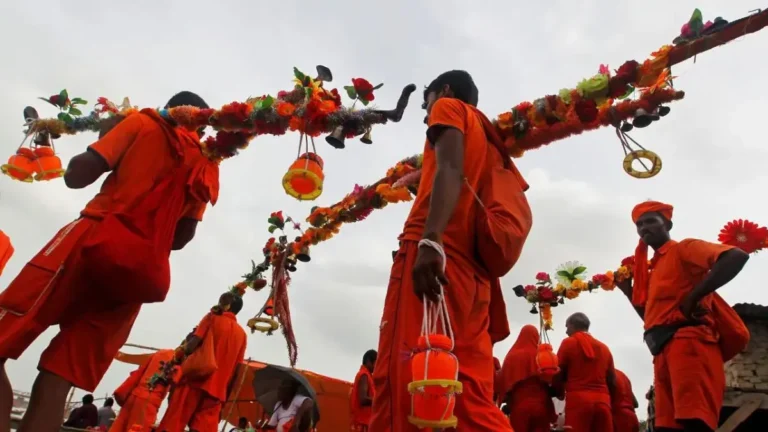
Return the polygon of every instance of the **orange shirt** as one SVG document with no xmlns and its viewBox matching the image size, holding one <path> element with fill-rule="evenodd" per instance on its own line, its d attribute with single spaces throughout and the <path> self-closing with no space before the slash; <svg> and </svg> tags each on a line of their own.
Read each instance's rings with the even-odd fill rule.
<svg viewBox="0 0 768 432">
<path fill-rule="evenodd" d="M 98 194 L 89 202 L 81 213 L 82 216 L 101 219 L 106 213 L 120 211 L 131 205 L 153 187 L 156 181 L 174 166 L 172 147 L 163 125 L 156 120 L 142 113 L 136 113 L 128 116 L 106 135 L 88 148 L 103 158 L 108 165 L 111 171 L 104 181 Z M 196 134 L 181 127 L 175 127 L 176 135 L 184 151 L 185 165 L 193 166 L 205 160 L 200 148 L 198 138 Z M 207 204 L 188 196 L 188 200 L 183 216 L 201 221 Z"/>
<path fill-rule="evenodd" d="M 615 369 L 615 392 L 612 396 L 612 408 L 615 410 L 619 408 L 624 408 L 633 411 L 635 410 L 634 403 L 634 396 L 633 396 L 631 383 L 628 377 L 624 373 L 617 369 Z"/>
<path fill-rule="evenodd" d="M 201 339 L 205 337 L 213 337 L 214 352 L 218 369 L 203 381 L 191 381 L 187 384 L 193 388 L 201 389 L 213 397 L 226 402 L 228 385 L 239 364 L 243 362 L 247 343 L 246 333 L 238 323 L 235 315 L 230 312 L 225 312 L 221 315 L 211 314 L 206 315 L 197 327 L 194 334 Z"/>
<path fill-rule="evenodd" d="M 614 370 L 614 364 L 611 352 L 607 346 L 587 333 L 582 332 L 582 336 L 571 336 L 562 341 L 557 354 L 559 362 L 561 368 L 566 370 L 566 378 L 565 389 L 566 393 L 570 392 L 587 391 L 609 394 L 607 383 L 607 375 L 610 370 Z M 591 346 L 594 353 L 594 358 L 588 358 L 580 344 L 579 338 Z"/>
<path fill-rule="evenodd" d="M 360 384 L 363 378 L 366 378 L 368 386 L 367 392 L 367 396 L 373 399 L 374 386 L 372 376 L 371 374 L 365 366 L 362 365 L 356 376 L 350 395 L 350 404 L 352 421 L 354 425 L 368 425 L 370 421 L 372 412 L 372 408 L 370 405 L 361 407 L 358 394 Z"/>
<path fill-rule="evenodd" d="M 5 266 L 13 254 L 14 253 L 14 249 L 11 242 L 9 237 L 4 233 L 0 229 L 0 275 L 1 275 Z"/>
<path fill-rule="evenodd" d="M 685 298 L 706 275 L 722 253 L 733 248 L 730 246 L 693 239 L 687 239 L 680 242 L 670 240 L 657 251 L 651 261 L 648 295 L 648 299 L 645 308 L 644 322 L 646 330 L 656 326 L 677 323 L 685 320 L 679 308 Z M 713 328 L 714 324 L 711 314 L 707 314 L 702 321 L 707 325 L 682 328 L 676 333 L 676 337 L 696 337 L 716 341 L 716 336 Z M 708 296 L 700 301 L 700 306 L 709 311 L 712 311 L 712 297 Z"/>
<path fill-rule="evenodd" d="M 477 191 L 481 176 L 487 164 L 487 151 L 495 151 L 488 142 L 484 127 L 473 108 L 456 99 L 450 98 L 441 98 L 434 105 L 429 116 L 428 126 L 445 126 L 457 129 L 464 135 L 464 175 L 473 189 Z M 475 215 L 478 206 L 474 196 L 468 187 L 464 185 L 451 219 L 443 235 L 444 245 L 474 261 Z M 427 140 L 424 149 L 421 180 L 413 206 L 405 224 L 403 238 L 407 240 L 418 241 L 422 238 L 429 209 L 434 178 L 437 168 L 434 144 Z"/>
</svg>

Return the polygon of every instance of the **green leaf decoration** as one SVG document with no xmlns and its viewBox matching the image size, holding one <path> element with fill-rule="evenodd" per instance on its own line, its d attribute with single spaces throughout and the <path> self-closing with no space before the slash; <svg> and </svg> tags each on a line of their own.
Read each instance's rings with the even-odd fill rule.
<svg viewBox="0 0 768 432">
<path fill-rule="evenodd" d="M 572 278 L 572 275 L 568 272 L 564 270 L 561 270 L 557 272 L 557 275 L 566 278 Z"/>
<path fill-rule="evenodd" d="M 273 217 L 269 217 L 267 220 L 268 223 L 272 225 L 275 225 L 277 220 L 277 218 Z"/>
<path fill-rule="evenodd" d="M 373 90 L 377 90 L 383 87 L 383 85 L 385 84 L 381 83 L 379 84 L 374 87 L 373 86 Z"/>
<path fill-rule="evenodd" d="M 294 72 L 294 76 L 303 83 L 306 78 L 306 75 L 299 70 L 299 69 L 295 67 L 293 68 Z"/>
<path fill-rule="evenodd" d="M 354 87 L 355 86 L 344 86 L 344 88 L 346 91 L 349 98 L 355 100 L 353 99 L 357 99 L 357 93 Z"/>
<path fill-rule="evenodd" d="M 627 98 L 631 96 L 635 90 L 635 89 L 633 86 L 629 85 L 627 85 L 626 91 L 624 95 L 620 96 L 618 99 L 622 100 Z"/>
<path fill-rule="evenodd" d="M 81 116 L 82 114 L 82 112 L 78 109 L 73 106 L 70 106 L 68 113 L 75 116 Z"/>
<path fill-rule="evenodd" d="M 274 233 L 277 228 L 278 227 L 274 225 L 270 225 L 268 229 L 269 233 Z"/>
<path fill-rule="evenodd" d="M 72 105 L 87 105 L 88 102 L 86 100 L 79 98 L 73 98 L 71 101 Z"/>
<path fill-rule="evenodd" d="M 57 116 L 57 118 L 67 124 L 71 124 L 74 120 L 72 116 L 65 112 L 60 112 Z"/>
<path fill-rule="evenodd" d="M 60 103 L 63 104 L 69 98 L 68 93 L 66 89 L 63 89 L 60 93 L 59 95 L 60 99 Z"/>
<path fill-rule="evenodd" d="M 311 98 L 313 93 L 313 89 L 310 87 L 304 87 L 305 91 L 306 98 L 309 99 Z"/>
<path fill-rule="evenodd" d="M 363 105 L 364 106 L 368 106 L 369 102 L 368 100 L 364 99 L 360 99 L 360 101 Z"/>
<path fill-rule="evenodd" d="M 587 270 L 585 266 L 579 266 L 574 269 L 572 274 L 574 275 L 572 276 L 576 276 L 583 273 Z"/>
<path fill-rule="evenodd" d="M 260 99 L 256 102 L 255 107 L 258 110 L 263 110 L 268 109 L 272 107 L 274 103 L 274 99 L 272 96 L 268 95 L 261 99 Z"/>
</svg>

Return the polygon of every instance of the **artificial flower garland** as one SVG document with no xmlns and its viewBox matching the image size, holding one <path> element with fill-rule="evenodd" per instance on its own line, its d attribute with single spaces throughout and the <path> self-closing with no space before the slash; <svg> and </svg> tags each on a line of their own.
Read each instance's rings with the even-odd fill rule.
<svg viewBox="0 0 768 432">
<path fill-rule="evenodd" d="M 391 118 L 386 111 L 368 108 L 354 109 L 354 103 L 358 101 L 365 106 L 375 99 L 374 91 L 381 88 L 382 84 L 374 86 L 364 78 L 353 78 L 352 85 L 344 87 L 346 94 L 354 100 L 352 108 L 343 106 L 341 96 L 337 89 L 326 90 L 322 85 L 332 80 L 329 69 L 318 66 L 318 78 L 313 78 L 294 68 L 294 86 L 291 90 L 278 92 L 276 97 L 266 95 L 228 104 L 217 110 L 186 106 L 157 110 L 161 116 L 192 130 L 210 126 L 217 131 L 216 136 L 207 138 L 202 144 L 203 150 L 207 157 L 217 162 L 233 156 L 248 146 L 249 141 L 259 135 L 282 135 L 289 131 L 296 131 L 314 137 L 341 129 L 347 138 L 369 133 L 373 125 L 387 123 Z M 123 117 L 139 112 L 138 108 L 131 105 L 127 97 L 120 106 L 102 97 L 98 99 L 95 109 L 89 115 L 83 115 L 79 109 L 69 107 L 85 101 L 55 95 L 51 98 L 41 98 L 58 107 L 61 111 L 57 118 L 37 119 L 28 126 L 27 134 L 46 134 L 55 138 L 87 131 L 98 132 L 114 124 L 114 116 Z"/>
<path fill-rule="evenodd" d="M 583 292 L 591 292 L 598 289 L 609 291 L 615 290 L 618 284 L 632 277 L 634 269 L 634 257 L 630 256 L 623 259 L 616 270 L 595 274 L 587 281 L 586 274 L 587 268 L 580 263 L 575 261 L 566 263 L 558 267 L 553 278 L 548 272 L 540 272 L 535 275 L 536 282 L 525 286 L 519 285 L 513 288 L 515 294 L 532 304 L 531 314 L 540 314 L 546 330 L 552 330 L 552 315 L 551 308 L 576 298 Z M 751 254 L 768 247 L 768 227 L 764 227 L 748 220 L 738 219 L 726 224 L 721 230 L 718 236 L 718 241 L 723 244 L 737 247 Z"/>
</svg>

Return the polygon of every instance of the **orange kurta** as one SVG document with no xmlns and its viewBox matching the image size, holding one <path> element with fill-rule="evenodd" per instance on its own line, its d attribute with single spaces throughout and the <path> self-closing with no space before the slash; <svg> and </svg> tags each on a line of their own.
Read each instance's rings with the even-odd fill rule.
<svg viewBox="0 0 768 432">
<path fill-rule="evenodd" d="M 611 411 L 611 397 L 607 383 L 607 376 L 615 370 L 612 355 L 607 346 L 585 332 L 578 332 L 562 341 L 557 354 L 561 370 L 566 374 L 565 389 L 566 401 L 565 410 L 565 425 L 570 427 L 572 432 L 613 431 L 613 425 Z"/>
<path fill-rule="evenodd" d="M 159 385 L 150 391 L 148 384 L 153 375 L 160 370 L 162 363 L 169 361 L 173 358 L 174 350 L 160 350 L 155 353 L 141 366 L 128 377 L 114 393 L 116 400 L 121 407 L 119 414 L 111 427 L 109 432 L 135 432 L 130 429 L 135 425 L 141 425 L 142 431 L 147 430 L 156 422 L 159 409 L 169 390 L 169 386 Z"/>
<path fill-rule="evenodd" d="M 81 245 L 86 236 L 106 213 L 122 210 L 150 191 L 154 180 L 174 164 L 171 147 L 185 146 L 185 163 L 195 167 L 205 160 L 194 137 L 187 131 L 175 127 L 177 141 L 169 140 L 164 120 L 143 114 L 134 114 L 125 119 L 103 138 L 89 147 L 89 151 L 101 156 L 111 170 L 99 192 L 81 213 L 82 217 L 61 229 L 47 245 L 28 263 L 0 296 L 0 358 L 17 359 L 38 336 L 49 327 L 58 324 L 61 330 L 41 356 L 39 368 L 60 376 L 85 391 L 94 391 L 119 349 L 125 343 L 141 304 L 113 304 L 102 293 L 110 287 L 96 286 L 84 277 L 80 257 Z M 185 216 L 200 219 L 206 204 L 189 196 Z"/>
<path fill-rule="evenodd" d="M 539 332 L 533 325 L 527 325 L 522 328 L 516 341 L 507 354 L 498 377 L 498 385 L 497 390 L 510 409 L 510 420 L 513 430 L 520 432 L 549 432 L 551 423 L 557 420 L 553 402 L 549 392 L 549 386 L 540 379 L 536 362 L 537 347 L 539 342 Z"/>
<path fill-rule="evenodd" d="M 193 381 L 181 377 L 180 383 L 174 390 L 167 409 L 158 429 L 170 432 L 182 432 L 186 426 L 198 432 L 214 432 L 219 422 L 222 405 L 227 399 L 227 389 L 245 355 L 246 345 L 246 333 L 238 323 L 235 315 L 230 312 L 225 312 L 220 315 L 214 314 L 207 314 L 197 327 L 194 334 L 201 339 L 212 337 L 217 369 L 205 379 Z"/>
<path fill-rule="evenodd" d="M 656 423 L 657 427 L 680 428 L 679 420 L 699 419 L 707 423 L 714 431 L 717 427 L 725 386 L 722 355 L 718 342 L 718 334 L 715 328 L 716 324 L 710 312 L 701 318 L 702 325 L 682 328 L 654 359 L 654 364 Z M 644 320 L 646 330 L 657 326 L 678 323 L 686 320 L 678 308 L 683 300 L 706 275 L 721 254 L 733 247 L 691 239 L 687 239 L 680 242 L 669 241 L 656 251 L 651 266 Z M 712 311 L 712 302 L 717 293 L 703 298 L 699 305 L 707 311 Z"/>
<path fill-rule="evenodd" d="M 359 387 L 363 379 L 367 379 L 368 387 L 367 396 L 373 399 L 374 391 L 372 373 L 362 364 L 355 378 L 351 392 L 350 399 L 351 430 L 357 432 L 366 432 L 370 424 L 372 411 L 372 406 L 361 406 L 359 398 Z"/>
<path fill-rule="evenodd" d="M 458 420 L 459 430 L 477 430 L 510 431 L 509 422 L 493 403 L 494 370 L 492 344 L 510 334 L 498 280 L 488 278 L 475 258 L 475 221 L 479 207 L 469 188 L 463 187 L 451 220 L 442 237 L 447 257 L 446 275 L 451 284 L 445 287 L 446 299 L 456 340 L 454 352 L 460 362 L 459 379 L 463 384 L 463 393 L 458 396 L 454 413 Z M 405 225 L 400 247 L 394 259 L 381 322 L 377 361 L 373 376 L 375 392 L 370 432 L 394 432 L 419 430 L 407 421 L 412 406 L 406 384 L 411 381 L 410 354 L 416 346 L 421 329 L 423 305 L 413 292 L 412 269 L 416 259 L 419 241 L 422 237 L 432 194 L 432 186 L 437 167 L 433 145 L 428 140 L 425 145 L 421 180 L 415 202 Z M 501 156 L 488 142 L 482 120 L 472 108 L 455 99 L 442 98 L 435 103 L 429 116 L 429 126 L 445 126 L 457 129 L 464 134 L 464 174 L 468 183 L 477 190 L 483 172 L 493 160 L 501 167 Z"/>
<path fill-rule="evenodd" d="M 639 432 L 639 422 L 635 410 L 635 399 L 633 395 L 631 383 L 628 377 L 617 368 L 615 371 L 615 391 L 612 395 L 612 410 L 614 426 L 613 432 Z"/>
</svg>

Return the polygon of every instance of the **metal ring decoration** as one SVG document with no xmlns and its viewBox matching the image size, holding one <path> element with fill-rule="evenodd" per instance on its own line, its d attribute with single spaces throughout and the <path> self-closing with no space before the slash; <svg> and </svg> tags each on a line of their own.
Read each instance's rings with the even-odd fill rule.
<svg viewBox="0 0 768 432">
<path fill-rule="evenodd" d="M 623 168 L 626 173 L 635 178 L 642 179 L 650 178 L 655 176 L 662 170 L 662 160 L 657 154 L 651 151 L 642 149 L 644 150 L 636 150 L 631 152 L 626 155 L 623 161 Z M 632 164 L 635 160 L 639 160 L 644 159 L 652 163 L 652 165 L 650 169 L 646 171 L 639 171 L 633 168 Z"/>
<path fill-rule="evenodd" d="M 273 332 L 279 328 L 279 323 L 275 320 L 271 318 L 257 317 L 252 319 L 253 323 L 252 329 L 259 331 L 263 333 Z"/>
</svg>

